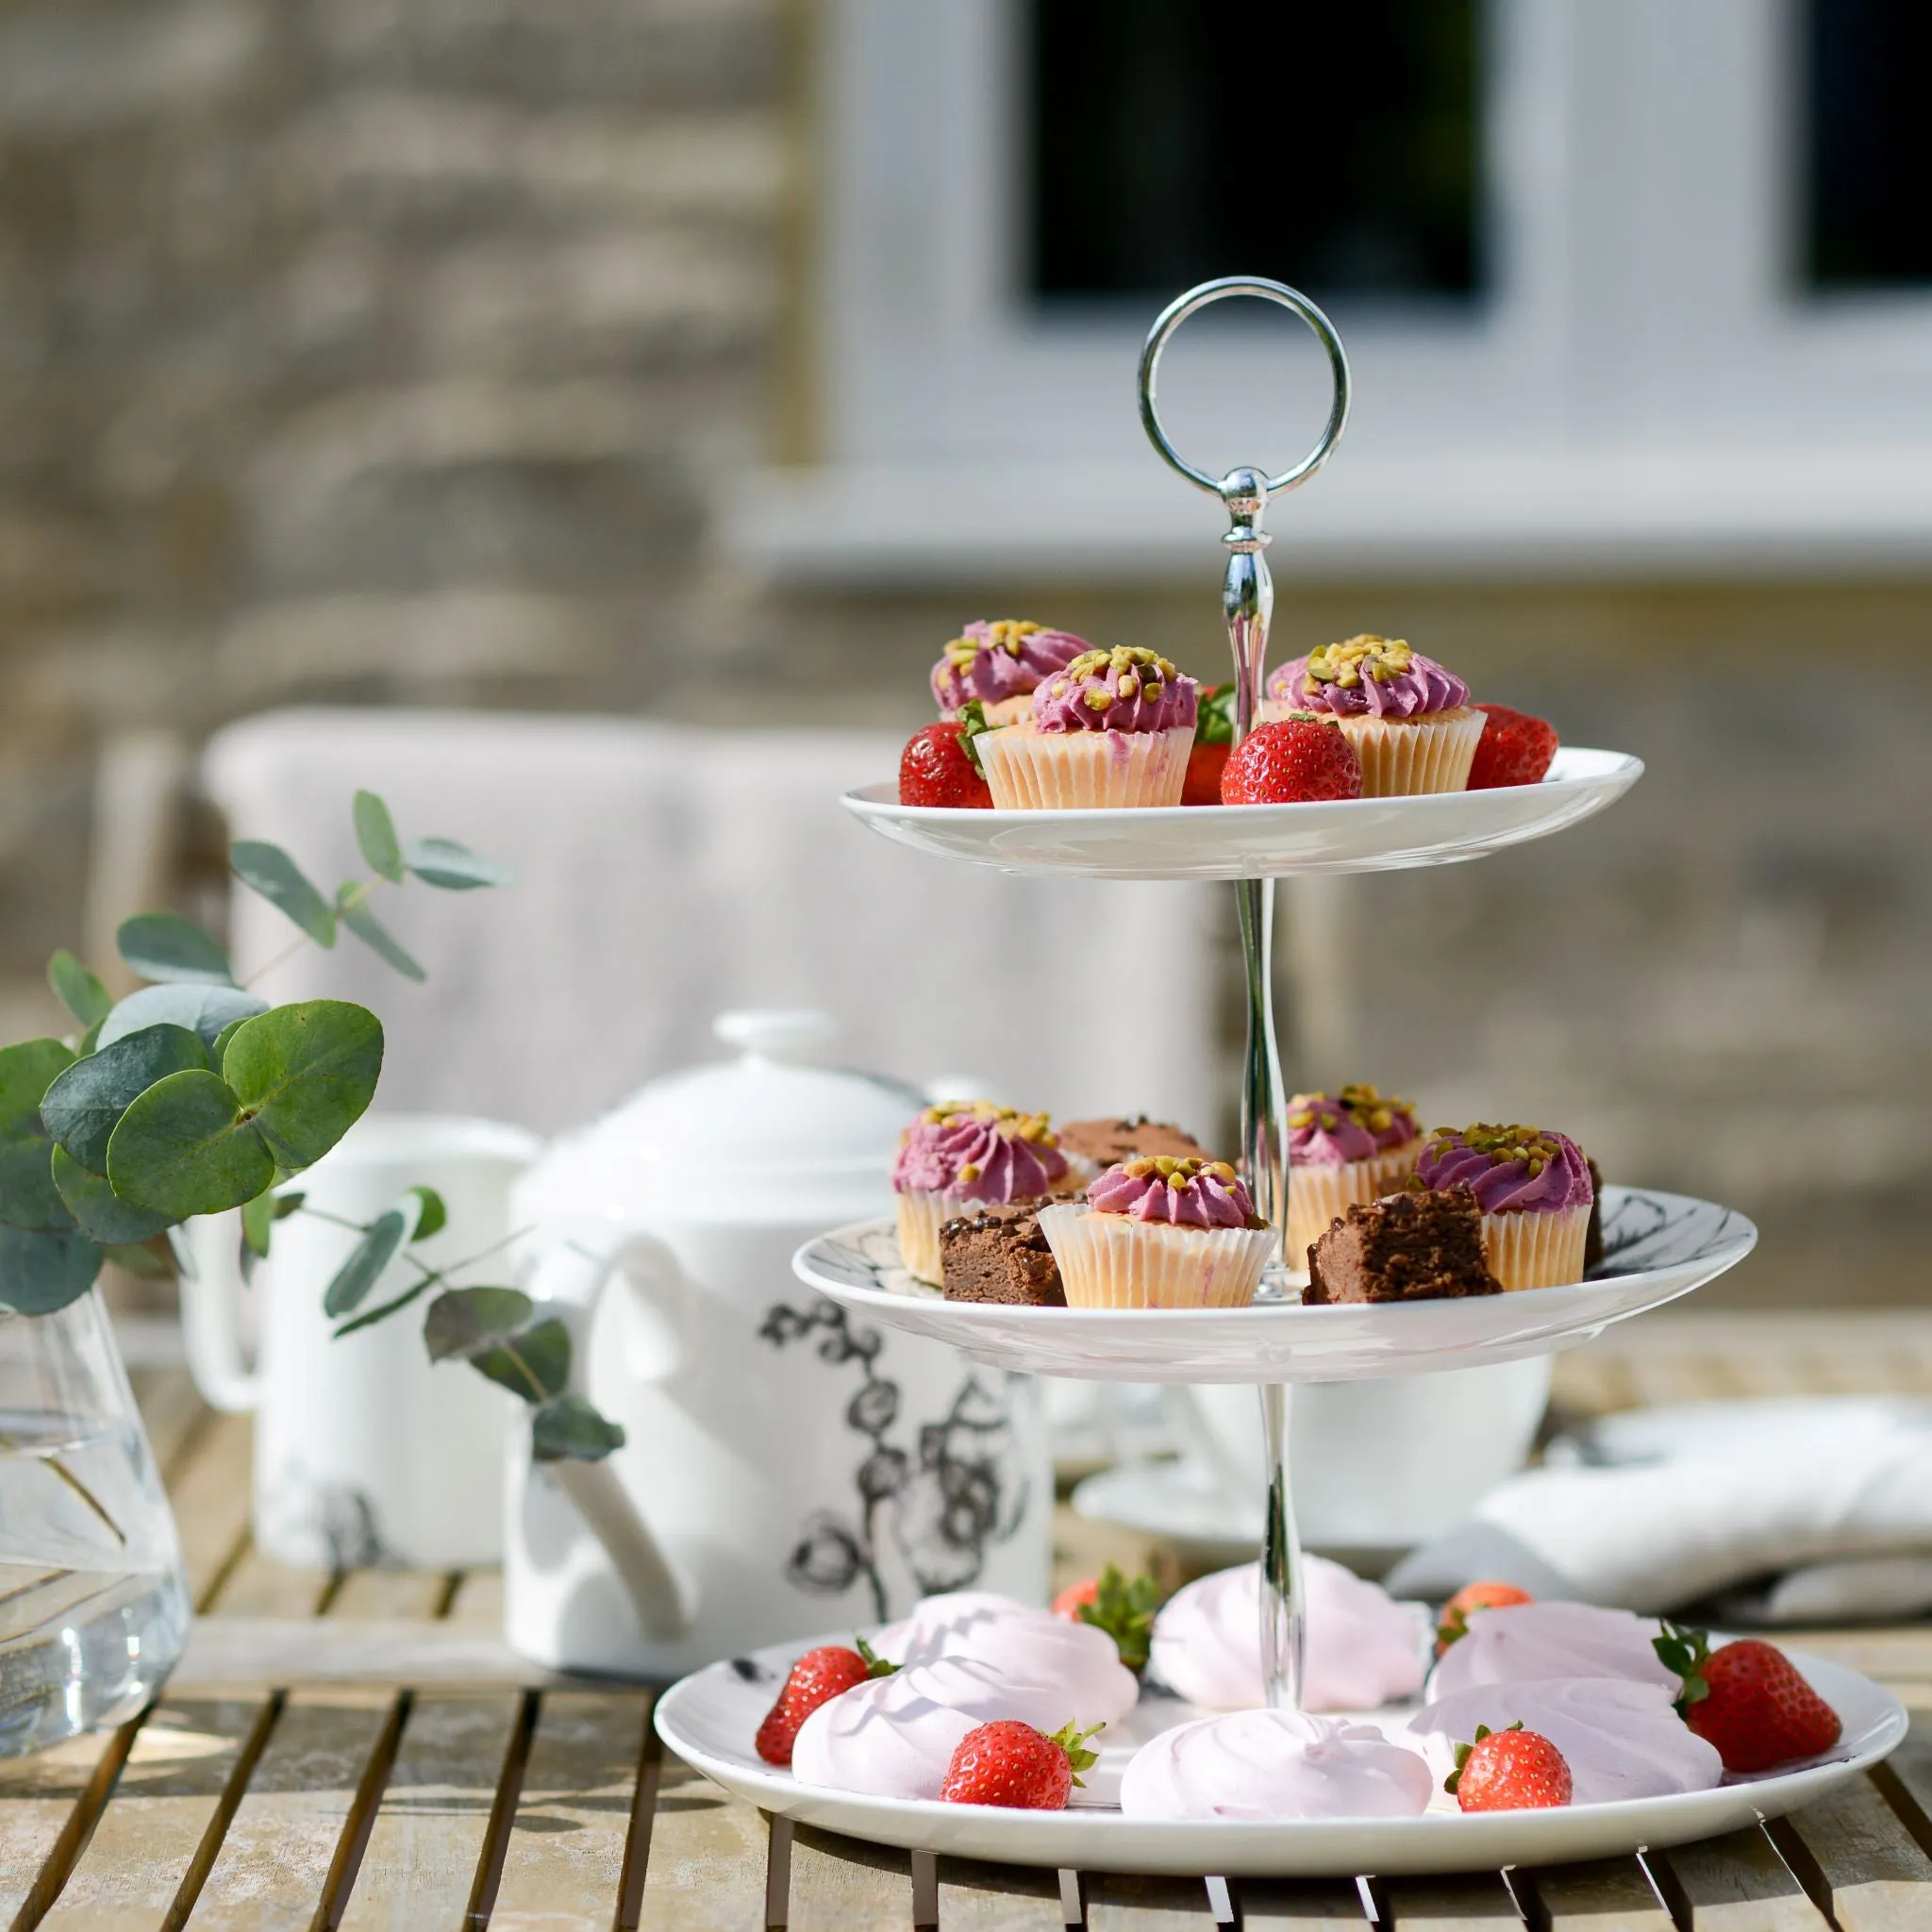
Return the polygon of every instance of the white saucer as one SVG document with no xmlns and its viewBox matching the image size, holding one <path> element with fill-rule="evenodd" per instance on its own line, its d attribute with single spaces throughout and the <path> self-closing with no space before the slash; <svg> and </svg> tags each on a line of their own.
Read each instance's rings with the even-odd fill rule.
<svg viewBox="0 0 1932 1932">
<path fill-rule="evenodd" d="M 1136 879 L 1218 880 L 1401 869 L 1464 860 L 1563 829 L 1601 810 L 1629 788 L 1644 769 L 1638 758 L 1614 752 L 1565 746 L 1541 784 L 1399 798 L 1258 806 L 1028 811 L 901 806 L 895 781 L 847 791 L 842 803 L 876 832 L 924 852 L 991 865 L 1012 874 L 1055 874 Z"/>
<path fill-rule="evenodd" d="M 1607 1186 L 1604 1191 L 1605 1260 L 1591 1279 L 1571 1286 L 1405 1304 L 1307 1307 L 1277 1301 L 1235 1309 L 1135 1310 L 1036 1307 L 949 1301 L 911 1278 L 902 1267 L 892 1221 L 858 1223 L 808 1241 L 792 1258 L 797 1276 L 836 1302 L 890 1326 L 953 1344 L 975 1360 L 1005 1369 L 1076 1378 L 1191 1384 L 1336 1381 L 1469 1366 L 1554 1351 L 1590 1339 L 1608 1324 L 1686 1294 L 1745 1258 L 1757 1239 L 1751 1221 L 1723 1207 L 1662 1191 Z"/>
<path fill-rule="evenodd" d="M 1051 1813 L 873 1797 L 807 1787 L 756 1757 L 751 1741 L 793 1658 L 820 1642 L 850 1642 L 850 1632 L 776 1646 L 708 1667 L 676 1683 L 657 1704 L 656 1725 L 667 1747 L 725 1790 L 768 1811 L 874 1842 L 946 1855 L 1041 1867 L 1175 1874 L 1344 1876 L 1495 1870 L 1513 1863 L 1539 1867 L 1683 1843 L 1754 1824 L 1805 1806 L 1884 1758 L 1907 1735 L 1907 1716 L 1896 1698 L 1858 1674 L 1795 1651 L 1789 1654 L 1841 1717 L 1844 1736 L 1830 1760 L 1701 1792 L 1591 1806 L 1467 1815 L 1444 1809 L 1412 1819 L 1314 1822 L 1132 1820 L 1093 1804 Z M 1197 1713 L 1183 1704 L 1147 1699 L 1123 1728 L 1148 1736 Z"/>
</svg>

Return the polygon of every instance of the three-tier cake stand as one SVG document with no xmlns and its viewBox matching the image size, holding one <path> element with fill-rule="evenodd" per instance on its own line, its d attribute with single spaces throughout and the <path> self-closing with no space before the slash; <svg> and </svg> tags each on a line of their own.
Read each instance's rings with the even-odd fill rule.
<svg viewBox="0 0 1932 1932">
<path fill-rule="evenodd" d="M 1259 1389 L 1267 1456 L 1259 1647 L 1270 1703 L 1298 1707 L 1303 1647 L 1300 1559 L 1288 1468 L 1289 1386 L 1465 1367 L 1558 1350 L 1693 1290 L 1744 1258 L 1757 1238 L 1746 1218 L 1712 1204 L 1646 1189 L 1604 1188 L 1605 1258 L 1584 1282 L 1491 1296 L 1387 1305 L 1303 1307 L 1285 1253 L 1249 1308 L 1181 1310 L 1050 1308 L 947 1301 L 905 1273 L 890 1220 L 841 1228 L 805 1244 L 793 1261 L 800 1278 L 834 1301 L 886 1325 L 946 1341 L 989 1366 L 1067 1377 L 1140 1382 L 1251 1383 Z M 1302 874 L 1366 872 L 1457 862 L 1565 828 L 1614 801 L 1641 774 L 1641 761 L 1623 754 L 1564 747 L 1541 784 L 1437 795 L 1267 806 L 1039 811 L 906 807 L 890 783 L 852 791 L 844 803 L 877 832 L 925 852 L 1026 874 L 1234 881 L 1240 916 L 1247 1007 L 1241 1102 L 1241 1167 L 1257 1212 L 1286 1232 L 1284 1094 L 1273 1016 L 1271 946 L 1275 879 Z M 660 1728 L 708 1773 L 797 1816 L 896 1843 L 1033 1863 L 1107 1862 L 1114 1870 L 1259 1872 L 1475 1869 L 1509 1859 L 1595 1856 L 1643 1842 L 1677 1842 L 1789 1808 L 1892 1747 L 1904 1717 L 1878 1687 L 1819 1664 L 1847 1722 L 1845 1760 L 1740 1789 L 1557 1811 L 1315 1825 L 1249 1821 L 1207 1826 L 1086 1814 L 971 1816 L 978 1809 L 803 1790 L 723 1748 L 746 1687 L 700 1673 L 660 1707 Z M 1263 517 L 1269 502 L 1312 478 L 1335 449 L 1349 415 L 1350 369 L 1333 325 L 1303 293 L 1268 279 L 1229 276 L 1180 295 L 1154 323 L 1139 364 L 1141 420 L 1162 459 L 1227 509 L 1223 607 L 1234 660 L 1237 741 L 1251 728 L 1260 698 L 1273 596 Z M 1322 437 L 1299 464 L 1274 475 L 1241 466 L 1218 478 L 1188 463 L 1169 440 L 1156 406 L 1160 358 L 1176 328 L 1204 308 L 1230 297 L 1258 297 L 1298 315 L 1324 347 L 1334 395 Z"/>
</svg>

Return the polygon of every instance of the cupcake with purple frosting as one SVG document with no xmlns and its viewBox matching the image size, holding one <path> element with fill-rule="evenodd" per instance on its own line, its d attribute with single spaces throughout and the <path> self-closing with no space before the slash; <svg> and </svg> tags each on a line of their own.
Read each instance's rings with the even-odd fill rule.
<svg viewBox="0 0 1932 1932">
<path fill-rule="evenodd" d="M 1045 1114 L 1028 1114 L 983 1101 L 948 1102 L 926 1108 L 903 1134 L 892 1170 L 901 1257 L 909 1273 L 936 1286 L 942 1282 L 941 1229 L 945 1220 L 975 1206 L 1041 1199 L 1068 1175 L 1068 1166 Z"/>
<path fill-rule="evenodd" d="M 1491 1270 L 1506 1291 L 1574 1283 L 1584 1279 L 1586 1241 L 1595 1194 L 1587 1158 L 1578 1145 L 1562 1134 L 1528 1126 L 1476 1124 L 1461 1130 L 1439 1129 L 1431 1133 L 1417 1160 L 1414 1185 L 1435 1191 L 1468 1185 L 1481 1212 L 1485 1253 Z"/>
<path fill-rule="evenodd" d="M 1436 661 L 1413 651 L 1406 641 L 1366 633 L 1322 648 L 1282 667 L 1269 678 L 1260 718 L 1269 722 L 1299 711 L 1332 717 L 1356 749 L 1362 770 L 1362 798 L 1464 791 L 1487 719 L 1471 702 L 1468 684 Z"/>
<path fill-rule="evenodd" d="M 1196 723 L 1197 683 L 1150 649 L 1119 647 L 1084 652 L 1035 689 L 1026 720 L 974 738 L 994 808 L 1024 809 L 1177 806 L 1181 799 Z"/>
<path fill-rule="evenodd" d="M 1030 620 L 977 620 L 965 625 L 961 636 L 949 641 L 929 677 L 933 694 L 943 717 L 954 718 L 972 701 L 982 703 L 988 723 L 1001 726 L 1025 718 L 1032 696 L 1040 684 L 1091 648 L 1088 641 L 1069 632 L 1046 628 Z"/>
<path fill-rule="evenodd" d="M 1209 1160 L 1150 1156 L 1115 1164 L 1087 1189 L 1086 1204 L 1061 1203 L 1041 1209 L 1039 1224 L 1053 1252 L 1070 1307 L 1159 1309 L 1245 1307 L 1251 1303 L 1267 1261 L 1276 1249 L 1275 1230 L 1256 1217 L 1248 1191 L 1229 1164 Z"/>
<path fill-rule="evenodd" d="M 1396 1096 L 1383 1097 L 1373 1084 L 1351 1085 L 1335 1091 L 1295 1095 L 1288 1109 L 1289 1203 L 1287 1224 L 1289 1254 L 1299 1266 L 1307 1251 L 1351 1205 L 1368 1203 L 1404 1187 L 1414 1169 L 1421 1133 L 1411 1104 Z"/>
</svg>

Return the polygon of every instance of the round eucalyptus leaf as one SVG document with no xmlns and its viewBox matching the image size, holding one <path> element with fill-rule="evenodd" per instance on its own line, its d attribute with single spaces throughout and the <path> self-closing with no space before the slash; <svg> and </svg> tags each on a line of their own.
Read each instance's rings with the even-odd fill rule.
<svg viewBox="0 0 1932 1932">
<path fill-rule="evenodd" d="M 83 1028 L 97 1026 L 112 1008 L 113 1000 L 100 978 L 71 952 L 61 948 L 51 955 L 47 970 L 48 981 L 57 997 Z"/>
<path fill-rule="evenodd" d="M 407 1233 L 407 1218 L 400 1208 L 391 1208 L 376 1218 L 328 1283 L 324 1298 L 324 1312 L 332 1319 L 352 1312 L 358 1307 L 402 1246 Z"/>
<path fill-rule="evenodd" d="M 108 1174 L 114 1193 L 124 1201 L 181 1220 L 241 1206 L 267 1189 L 275 1179 L 275 1159 L 233 1091 L 217 1074 L 204 1070 L 173 1073 L 140 1094 L 125 1111 L 109 1140 Z"/>
<path fill-rule="evenodd" d="M 532 1415 L 532 1449 L 537 1461 L 552 1461 L 568 1458 L 598 1461 L 625 1443 L 625 1429 L 602 1416 L 586 1399 L 575 1395 L 561 1395 L 541 1405 Z"/>
<path fill-rule="evenodd" d="M 80 1233 L 34 1233 L 0 1226 L 0 1307 L 29 1316 L 52 1313 L 79 1298 L 94 1282 L 100 1266 L 101 1249 Z"/>
<path fill-rule="evenodd" d="M 267 841 L 241 841 L 230 847 L 230 866 L 236 876 L 279 909 L 322 947 L 333 947 L 337 936 L 334 908 L 284 849 Z"/>
<path fill-rule="evenodd" d="M 49 1087 L 42 1102 L 42 1116 L 50 1134 L 74 1160 L 97 1174 L 106 1174 L 108 1138 L 128 1106 L 140 1093 L 169 1074 L 208 1067 L 208 1058 L 199 1035 L 184 1027 L 164 1023 L 144 1028 L 72 1063 Z"/>
<path fill-rule="evenodd" d="M 425 1317 L 424 1339 L 431 1361 L 465 1357 L 516 1333 L 530 1317 L 534 1306 L 529 1296 L 517 1290 L 499 1286 L 451 1289 L 437 1296 Z M 520 1392 L 529 1392 L 526 1382 Z"/>
<path fill-rule="evenodd" d="M 247 1022 L 229 1041 L 221 1066 L 225 1079 L 284 1169 L 305 1168 L 331 1149 L 368 1107 L 379 1077 L 383 1050 L 383 1030 L 373 1013 L 349 1002 L 318 1000 L 275 1008 Z"/>
<path fill-rule="evenodd" d="M 210 1050 L 230 1024 L 269 1011 L 266 1001 L 233 986 L 158 985 L 142 989 L 118 1003 L 102 1024 L 96 1044 L 99 1049 L 158 1023 L 177 1025 L 196 1033 Z"/>
<path fill-rule="evenodd" d="M 456 841 L 437 837 L 411 841 L 402 852 L 408 871 L 425 883 L 440 889 L 460 891 L 512 884 L 514 875 L 508 868 L 475 853 Z"/>
<path fill-rule="evenodd" d="M 0 1223 L 25 1231 L 62 1232 L 73 1228 L 73 1218 L 54 1184 L 51 1170 L 52 1141 L 41 1111 L 46 1091 L 58 1075 L 75 1062 L 73 1054 L 58 1041 L 46 1039 L 25 1041 L 0 1051 Z"/>
<path fill-rule="evenodd" d="M 378 874 L 393 883 L 402 883 L 406 874 L 404 858 L 391 816 L 384 801 L 371 791 L 358 790 L 353 802 L 353 820 L 357 841 L 363 859 Z"/>
<path fill-rule="evenodd" d="M 408 1194 L 415 1197 L 420 1206 L 409 1237 L 411 1242 L 427 1240 L 442 1230 L 447 1223 L 447 1208 L 442 1197 L 438 1191 L 425 1185 L 416 1185 L 407 1191 Z"/>
<path fill-rule="evenodd" d="M 569 1385 L 572 1342 L 566 1324 L 554 1316 L 491 1345 L 471 1352 L 468 1357 L 473 1367 L 526 1401 L 540 1402 L 562 1393 Z"/>
<path fill-rule="evenodd" d="M 388 964 L 406 977 L 421 984 L 427 976 L 425 970 L 399 942 L 358 894 L 361 889 L 358 882 L 343 885 L 338 896 L 339 915 L 343 925 Z"/>
<path fill-rule="evenodd" d="M 42 1037 L 0 1049 L 0 1133 L 36 1119 L 50 1086 L 75 1062 L 75 1054 L 58 1040 Z"/>
<path fill-rule="evenodd" d="M 124 960 L 133 969 L 154 981 L 231 985 L 234 977 L 225 951 L 217 940 L 204 928 L 177 913 L 163 911 L 138 914 L 124 922 L 116 932 L 116 945 Z"/>
<path fill-rule="evenodd" d="M 114 1194 L 107 1179 L 84 1167 L 58 1145 L 53 1149 L 51 1168 L 54 1182 L 81 1233 L 108 1249 L 140 1243 L 173 1224 L 169 1216 L 123 1202 Z"/>
</svg>

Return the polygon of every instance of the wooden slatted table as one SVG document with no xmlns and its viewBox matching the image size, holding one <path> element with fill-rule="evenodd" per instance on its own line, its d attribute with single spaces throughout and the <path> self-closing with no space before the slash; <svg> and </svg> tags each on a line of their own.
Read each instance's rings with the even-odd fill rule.
<svg viewBox="0 0 1932 1932">
<path fill-rule="evenodd" d="M 761 1816 L 665 1753 L 650 1729 L 651 1690 L 562 1682 L 521 1663 L 502 1648 L 496 1575 L 297 1572 L 263 1560 L 247 1539 L 248 1425 L 204 1410 L 178 1370 L 138 1373 L 137 1391 L 175 1503 L 201 1621 L 166 1695 L 130 1724 L 0 1769 L 0 1925 L 64 1932 L 480 1927 L 555 1932 L 641 1926 L 685 1932 L 762 1927 L 1025 1932 L 1209 1932 L 1217 1924 L 1327 1932 L 1377 1924 L 1423 1932 L 1932 1932 L 1932 1625 L 1807 1635 L 1799 1641 L 1890 1684 L 1915 1712 L 1910 1740 L 1886 1767 L 1790 1821 L 1671 1852 L 1556 1870 L 1354 1883 L 1147 1879 L 1100 1873 L 1043 1873 L 892 1852 Z M 1932 1392 L 1932 1317 L 1852 1314 L 1820 1318 L 1658 1317 L 1559 1359 L 1555 1404 L 1567 1420 L 1644 1402 L 1807 1391 Z"/>
</svg>

